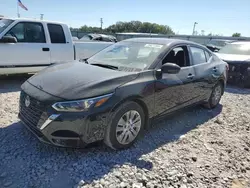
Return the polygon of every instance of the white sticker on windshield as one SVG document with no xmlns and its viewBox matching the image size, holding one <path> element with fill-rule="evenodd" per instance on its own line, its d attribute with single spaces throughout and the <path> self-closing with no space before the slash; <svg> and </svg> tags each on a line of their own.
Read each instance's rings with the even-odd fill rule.
<svg viewBox="0 0 250 188">
<path fill-rule="evenodd" d="M 145 44 L 144 48 L 145 47 L 154 48 L 158 48 L 158 49 L 162 48 L 163 45 L 157 44 Z"/>
<path fill-rule="evenodd" d="M 0 23 L 0 27 L 4 27 L 6 25 L 4 23 Z"/>
</svg>

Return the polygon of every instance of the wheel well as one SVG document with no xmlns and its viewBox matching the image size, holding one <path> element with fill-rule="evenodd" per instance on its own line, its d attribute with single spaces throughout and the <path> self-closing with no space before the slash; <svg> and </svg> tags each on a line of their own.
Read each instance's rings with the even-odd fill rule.
<svg viewBox="0 0 250 188">
<path fill-rule="evenodd" d="M 221 79 L 217 82 L 220 83 L 222 85 L 223 89 L 222 94 L 224 94 L 225 86 L 224 80 Z"/>
<path fill-rule="evenodd" d="M 117 104 L 115 106 L 112 110 L 112 111 L 116 110 L 119 106 L 128 101 L 132 101 L 140 105 L 142 108 L 144 112 L 145 116 L 145 124 L 144 129 L 148 127 L 149 123 L 149 114 L 148 109 L 145 103 L 141 100 L 139 99 L 141 98 L 134 96 L 136 97 L 130 97 L 125 99 L 121 101 Z"/>
</svg>

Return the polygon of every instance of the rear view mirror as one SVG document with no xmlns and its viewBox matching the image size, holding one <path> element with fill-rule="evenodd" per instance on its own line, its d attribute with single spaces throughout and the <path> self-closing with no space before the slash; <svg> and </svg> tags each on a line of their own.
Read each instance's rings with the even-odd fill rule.
<svg viewBox="0 0 250 188">
<path fill-rule="evenodd" d="M 0 39 L 0 43 L 17 43 L 17 39 L 15 37 L 9 36 L 4 36 Z"/>
<path fill-rule="evenodd" d="M 179 72 L 181 69 L 181 67 L 176 64 L 172 63 L 167 63 L 165 64 L 161 67 L 161 69 L 162 73 L 175 74 L 179 73 Z"/>
</svg>

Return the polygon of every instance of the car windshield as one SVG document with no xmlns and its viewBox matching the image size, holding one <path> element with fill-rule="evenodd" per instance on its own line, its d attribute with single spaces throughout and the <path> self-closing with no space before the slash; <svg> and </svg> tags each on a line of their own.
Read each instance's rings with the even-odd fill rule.
<svg viewBox="0 0 250 188">
<path fill-rule="evenodd" d="M 131 68 L 137 70 L 143 70 L 149 67 L 154 61 L 157 57 L 162 51 L 164 46 L 163 44 L 159 44 L 145 43 L 139 42 L 124 41 L 117 43 L 106 48 L 89 59 L 90 64 L 97 64 L 95 63 L 101 64 L 110 65 L 118 67 L 120 69 L 122 69 L 122 67 L 127 68 Z"/>
<path fill-rule="evenodd" d="M 88 35 L 84 35 L 80 40 L 91 40 L 92 38 L 92 37 Z"/>
<path fill-rule="evenodd" d="M 208 43 L 216 46 L 218 46 L 222 47 L 226 45 L 228 41 L 216 40 L 212 40 Z"/>
<path fill-rule="evenodd" d="M 13 21 L 14 20 L 7 19 L 4 19 L 0 20 L 0 35 Z"/>
<path fill-rule="evenodd" d="M 246 55 L 250 55 L 250 43 L 242 44 L 243 43 L 239 44 L 228 44 L 222 48 L 219 52 L 219 53 L 228 54 Z"/>
</svg>

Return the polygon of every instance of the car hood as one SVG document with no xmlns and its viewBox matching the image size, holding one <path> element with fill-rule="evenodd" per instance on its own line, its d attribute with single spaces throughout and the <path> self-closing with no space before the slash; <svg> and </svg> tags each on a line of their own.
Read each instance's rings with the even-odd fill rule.
<svg viewBox="0 0 250 188">
<path fill-rule="evenodd" d="M 133 72 L 123 72 L 109 69 L 86 64 L 78 62 L 73 62 L 59 65 L 55 65 L 45 69 L 28 79 L 27 82 L 39 89 L 54 96 L 62 98 L 66 100 L 70 100 L 88 98 L 110 93 L 114 91 L 117 87 L 127 82 L 136 78 L 139 73 Z"/>
<path fill-rule="evenodd" d="M 225 61 L 239 61 L 237 62 L 242 61 L 250 61 L 250 55 L 243 55 L 229 54 L 215 53 L 218 57 Z"/>
</svg>

